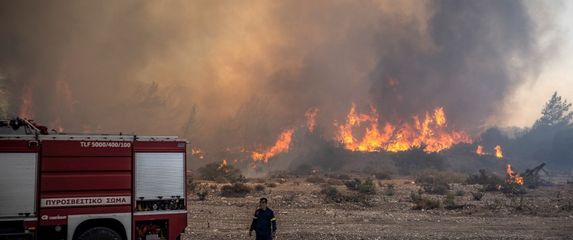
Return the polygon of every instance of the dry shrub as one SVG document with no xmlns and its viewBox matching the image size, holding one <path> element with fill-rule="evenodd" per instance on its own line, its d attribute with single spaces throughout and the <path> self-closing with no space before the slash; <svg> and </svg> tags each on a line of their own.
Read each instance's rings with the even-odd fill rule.
<svg viewBox="0 0 573 240">
<path fill-rule="evenodd" d="M 446 208 L 451 207 L 456 205 L 455 202 L 455 195 L 453 193 L 449 192 L 446 196 L 443 202 Z"/>
<path fill-rule="evenodd" d="M 422 171 L 417 174 L 415 180 L 416 183 L 422 186 L 426 193 L 432 194 L 445 195 L 449 191 L 451 183 L 461 183 L 465 181 L 465 176 L 462 174 L 453 172 L 430 170 L 425 170 L 427 171 Z"/>
<path fill-rule="evenodd" d="M 210 163 L 198 169 L 198 171 L 203 180 L 208 180 L 215 181 L 219 183 L 224 183 L 228 182 L 232 183 L 239 182 L 246 182 L 246 178 L 241 174 L 240 170 L 229 164 L 221 167 L 219 163 Z"/>
<path fill-rule="evenodd" d="M 345 174 L 332 173 L 329 173 L 325 174 L 326 177 L 334 179 L 345 180 L 349 180 L 352 178 L 349 175 Z"/>
<path fill-rule="evenodd" d="M 435 199 L 427 198 L 424 197 L 420 194 L 413 192 L 412 191 L 410 196 L 413 203 L 414 203 L 413 210 L 426 210 L 440 208 L 441 204 L 439 200 Z"/>
<path fill-rule="evenodd" d="M 342 202 L 353 203 L 368 207 L 372 206 L 369 195 L 363 194 L 341 194 Z"/>
<path fill-rule="evenodd" d="M 261 183 L 261 184 L 266 182 L 266 179 L 262 178 L 256 178 L 251 180 L 256 183 Z"/>
<path fill-rule="evenodd" d="M 221 196 L 226 197 L 243 197 L 247 195 L 247 194 L 251 192 L 251 188 L 245 184 L 241 183 L 235 183 L 231 185 L 225 185 L 221 187 Z"/>
<path fill-rule="evenodd" d="M 229 181 L 223 176 L 216 176 L 213 180 L 214 182 L 219 183 L 228 183 Z"/>
<path fill-rule="evenodd" d="M 320 193 L 324 195 L 324 200 L 327 202 L 334 202 L 338 203 L 342 202 L 341 194 L 339 192 L 336 188 L 330 185 L 324 185 L 321 190 Z"/>
<path fill-rule="evenodd" d="M 370 197 L 366 194 L 344 194 L 340 192 L 334 187 L 330 185 L 324 184 L 321 190 L 321 194 L 323 194 L 325 202 L 330 203 L 355 203 L 360 204 L 364 206 L 371 206 L 370 199 Z"/>
<path fill-rule="evenodd" d="M 319 176 L 311 176 L 307 178 L 306 177 L 306 181 L 310 183 L 318 184 L 323 183 L 325 182 L 324 178 L 323 178 Z"/>
<path fill-rule="evenodd" d="M 361 193 L 370 194 L 375 194 L 376 190 L 375 185 L 372 179 L 369 178 L 364 181 L 361 180 L 357 178 L 353 180 L 349 181 L 345 181 L 344 183 L 349 190 L 357 191 Z"/>
<path fill-rule="evenodd" d="M 256 186 L 255 184 L 254 190 L 258 192 L 262 192 L 265 191 L 266 187 L 265 186 L 261 184 L 257 184 Z"/>
<path fill-rule="evenodd" d="M 199 184 L 195 182 L 191 176 L 188 176 L 187 181 L 187 186 L 188 192 L 195 192 L 196 189 L 198 185 Z"/>
<path fill-rule="evenodd" d="M 390 184 L 386 185 L 386 190 L 385 188 L 384 194 L 387 196 L 391 196 L 395 195 L 395 185 L 393 184 Z"/>
<path fill-rule="evenodd" d="M 294 193 L 288 193 L 284 195 L 283 200 L 287 202 L 292 202 L 296 201 L 297 197 L 298 196 Z"/>
<path fill-rule="evenodd" d="M 198 200 L 202 201 L 206 200 L 206 198 L 208 194 L 208 189 L 207 185 L 203 184 L 199 184 L 198 186 L 197 184 L 197 190 L 196 194 L 198 198 Z"/>
<path fill-rule="evenodd" d="M 473 199 L 477 201 L 481 201 L 481 200 L 485 194 L 484 192 L 479 191 L 477 192 L 471 192 Z"/>
<path fill-rule="evenodd" d="M 495 175 L 487 173 L 485 169 L 480 169 L 478 174 L 473 174 L 468 176 L 466 180 L 467 185 L 468 184 L 478 184 L 483 186 L 482 190 L 487 191 L 496 191 L 500 190 L 500 186 L 504 184 L 504 180 L 501 178 Z"/>
<path fill-rule="evenodd" d="M 377 172 L 373 174 L 376 178 L 376 179 L 381 180 L 387 180 L 391 179 L 391 173 L 389 172 Z"/>
<path fill-rule="evenodd" d="M 416 183 L 421 184 L 425 184 L 442 183 L 446 184 L 459 183 L 463 183 L 466 181 L 466 177 L 464 174 L 455 172 L 447 171 L 425 170 L 417 173 L 415 179 Z"/>
<path fill-rule="evenodd" d="M 422 185 L 422 189 L 423 188 L 425 193 L 432 194 L 440 195 L 444 195 L 448 193 L 449 189 L 450 188 L 448 184 L 442 183 L 437 182 L 437 183 L 430 184 L 426 184 Z"/>
<path fill-rule="evenodd" d="M 280 178 L 276 179 L 276 182 L 280 184 L 283 184 L 287 182 L 287 179 L 285 178 Z"/>
<path fill-rule="evenodd" d="M 325 182 L 330 185 L 335 185 L 339 186 L 340 185 L 344 185 L 344 182 L 342 180 L 336 179 L 329 179 Z"/>
</svg>

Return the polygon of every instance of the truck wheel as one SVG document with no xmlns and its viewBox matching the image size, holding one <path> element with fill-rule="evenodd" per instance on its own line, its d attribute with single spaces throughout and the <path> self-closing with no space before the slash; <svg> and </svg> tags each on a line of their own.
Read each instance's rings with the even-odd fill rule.
<svg viewBox="0 0 573 240">
<path fill-rule="evenodd" d="M 105 227 L 95 227 L 89 229 L 81 234 L 78 238 L 78 240 L 122 240 L 121 236 L 115 231 L 112 229 Z"/>
</svg>

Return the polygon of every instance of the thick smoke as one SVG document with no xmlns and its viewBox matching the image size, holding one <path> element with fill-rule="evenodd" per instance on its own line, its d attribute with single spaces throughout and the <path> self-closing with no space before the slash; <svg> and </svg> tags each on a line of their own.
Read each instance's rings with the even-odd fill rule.
<svg viewBox="0 0 573 240">
<path fill-rule="evenodd" d="M 445 107 L 452 126 L 474 133 L 494 114 L 516 86 L 535 77 L 543 64 L 538 25 L 551 19 L 532 17 L 526 1 L 255 1 L 247 3 L 234 1 L 129 1 L 1 1 L 0 6 L 0 112 L 5 117 L 20 114 L 27 99 L 32 100 L 29 108 L 33 118 L 52 127 L 62 126 L 65 131 L 114 132 L 183 135 L 207 151 L 252 144 L 271 144 L 282 129 L 304 125 L 304 112 L 313 106 L 320 109 L 317 121 L 325 137 L 332 138 L 334 121 L 343 121 L 352 102 L 356 102 L 360 111 L 368 111 L 370 105 L 377 108 L 382 118 L 393 122 L 410 120 L 411 116 L 441 106 Z"/>
</svg>

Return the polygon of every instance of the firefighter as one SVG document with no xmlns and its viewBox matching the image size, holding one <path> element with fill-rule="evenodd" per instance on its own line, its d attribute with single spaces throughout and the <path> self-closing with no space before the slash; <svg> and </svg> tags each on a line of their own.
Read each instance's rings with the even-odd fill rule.
<svg viewBox="0 0 573 240">
<path fill-rule="evenodd" d="M 259 208 L 255 212 L 249 231 L 249 236 L 252 236 L 253 229 L 256 233 L 256 240 L 270 240 L 275 238 L 276 228 L 277 230 L 276 223 L 276 219 L 274 213 L 271 209 L 267 207 L 268 200 L 265 198 L 261 198 L 259 202 Z"/>
</svg>

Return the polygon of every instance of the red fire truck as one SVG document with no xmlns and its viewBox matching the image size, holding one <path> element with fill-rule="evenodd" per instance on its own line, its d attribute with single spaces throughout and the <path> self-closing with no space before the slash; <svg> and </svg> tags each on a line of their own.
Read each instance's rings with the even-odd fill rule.
<svg viewBox="0 0 573 240">
<path fill-rule="evenodd" d="M 186 141 L 176 137 L 166 136 L 153 136 L 49 133 L 45 127 L 40 126 L 29 120 L 18 118 L 0 121 L 0 160 L 0 239 L 70 239 L 74 240 L 119 239 L 123 240 L 134 239 L 179 239 L 187 224 L 186 197 Z"/>
</svg>

